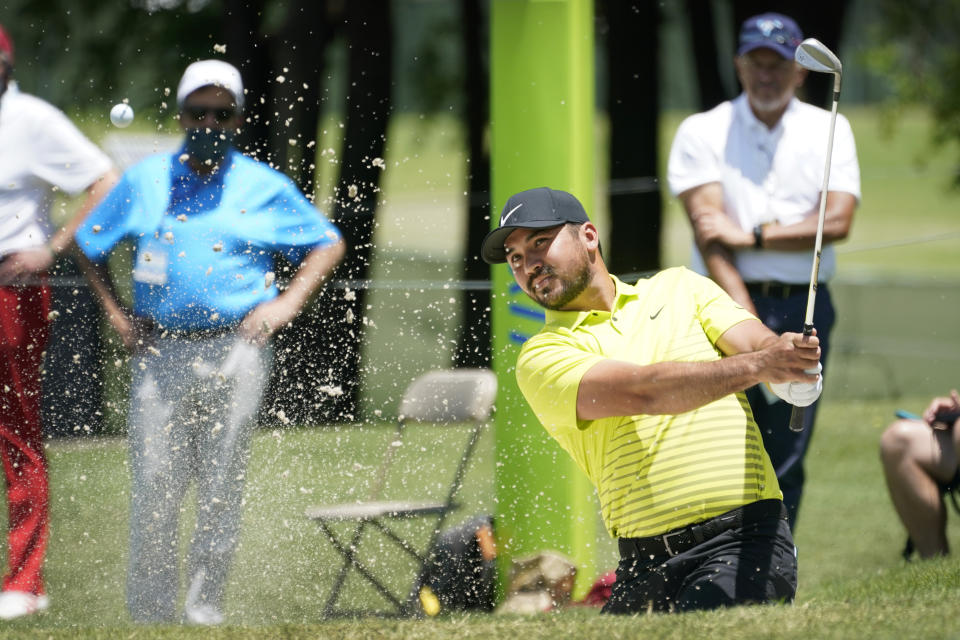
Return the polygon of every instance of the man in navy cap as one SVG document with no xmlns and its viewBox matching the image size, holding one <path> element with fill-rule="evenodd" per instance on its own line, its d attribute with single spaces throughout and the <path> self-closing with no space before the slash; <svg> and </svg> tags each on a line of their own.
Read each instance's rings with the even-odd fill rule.
<svg viewBox="0 0 960 640">
<path fill-rule="evenodd" d="M 794 20 L 784 15 L 769 13 L 748 18 L 742 26 L 734 65 L 744 92 L 739 97 L 686 119 L 677 131 L 668 162 L 669 189 L 681 200 L 694 229 L 693 269 L 712 278 L 734 299 L 777 333 L 800 330 L 803 324 L 813 256 L 830 113 L 796 99 L 807 72 L 794 61 L 794 52 L 804 36 Z M 835 314 L 826 282 L 835 273 L 836 261 L 832 243 L 847 237 L 860 195 L 860 177 L 853 134 L 846 118 L 838 116 L 833 144 L 832 165 L 827 197 L 815 319 L 825 366 Z M 758 386 L 746 392 L 777 475 L 794 526 L 804 483 L 803 459 L 812 434 L 816 405 L 806 412 L 804 428 L 799 434 L 788 429 L 791 406 Z"/>
</svg>

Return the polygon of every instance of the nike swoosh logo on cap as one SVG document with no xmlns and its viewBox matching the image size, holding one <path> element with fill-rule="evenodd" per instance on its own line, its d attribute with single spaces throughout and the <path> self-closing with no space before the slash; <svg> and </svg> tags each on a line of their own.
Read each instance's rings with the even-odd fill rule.
<svg viewBox="0 0 960 640">
<path fill-rule="evenodd" d="M 521 207 L 523 206 L 523 203 L 517 205 L 512 209 L 501 217 L 500 222 L 500 226 L 503 226 L 513 213 L 517 211 Z"/>
<path fill-rule="evenodd" d="M 654 313 L 650 315 L 650 319 L 652 320 L 657 318 L 663 309 L 665 305 L 663 305 Z"/>
</svg>

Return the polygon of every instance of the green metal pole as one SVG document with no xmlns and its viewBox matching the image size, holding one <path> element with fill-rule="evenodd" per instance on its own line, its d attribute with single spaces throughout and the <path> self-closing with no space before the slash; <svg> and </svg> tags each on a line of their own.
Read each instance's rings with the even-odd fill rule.
<svg viewBox="0 0 960 640">
<path fill-rule="evenodd" d="M 494 227 L 504 202 L 516 191 L 543 186 L 566 190 L 576 195 L 590 212 L 594 210 L 594 48 L 592 0 L 492 0 L 491 57 L 492 205 L 491 223 Z M 598 573 L 595 555 L 599 511 L 592 486 L 570 457 L 545 432 L 518 391 L 514 369 L 520 344 L 542 326 L 544 312 L 517 288 L 507 267 L 499 264 L 492 269 L 493 365 L 500 382 L 496 421 L 497 466 L 496 470 L 498 539 L 501 544 L 501 570 L 509 566 L 509 558 L 549 549 L 570 555 L 579 568 L 574 597 L 582 595 Z"/>
</svg>

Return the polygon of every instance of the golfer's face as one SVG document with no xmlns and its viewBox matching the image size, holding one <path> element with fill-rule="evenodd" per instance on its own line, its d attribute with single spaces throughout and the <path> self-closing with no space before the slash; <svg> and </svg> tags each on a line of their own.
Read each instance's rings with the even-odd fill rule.
<svg viewBox="0 0 960 640">
<path fill-rule="evenodd" d="M 562 309 L 583 290 L 589 278 L 589 263 L 586 249 L 581 241 L 577 227 L 567 228 L 563 225 L 544 229 L 518 229 L 509 235 L 504 244 L 507 261 L 518 284 L 527 295 L 543 306 L 550 309 Z"/>
<path fill-rule="evenodd" d="M 772 111 L 785 107 L 803 81 L 803 74 L 794 60 L 786 59 L 771 49 L 762 48 L 756 49 L 735 59 L 738 76 L 754 108 L 761 111 Z"/>
</svg>

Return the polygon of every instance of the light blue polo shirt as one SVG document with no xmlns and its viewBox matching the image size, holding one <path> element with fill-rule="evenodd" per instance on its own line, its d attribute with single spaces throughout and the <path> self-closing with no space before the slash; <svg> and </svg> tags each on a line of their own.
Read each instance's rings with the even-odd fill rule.
<svg viewBox="0 0 960 640">
<path fill-rule="evenodd" d="M 284 175 L 231 149 L 220 170 L 209 176 L 200 176 L 178 160 L 183 149 L 173 154 L 154 155 L 127 170 L 110 194 L 95 208 L 74 234 L 77 244 L 90 260 L 101 264 L 117 244 L 127 239 L 134 242 L 133 298 L 135 315 L 151 318 L 165 327 L 178 330 L 202 330 L 238 324 L 253 307 L 278 295 L 277 288 L 266 275 L 273 270 L 274 253 L 282 254 L 296 266 L 313 248 L 334 244 L 341 238 L 339 231 L 304 197 L 291 180 Z"/>
</svg>

